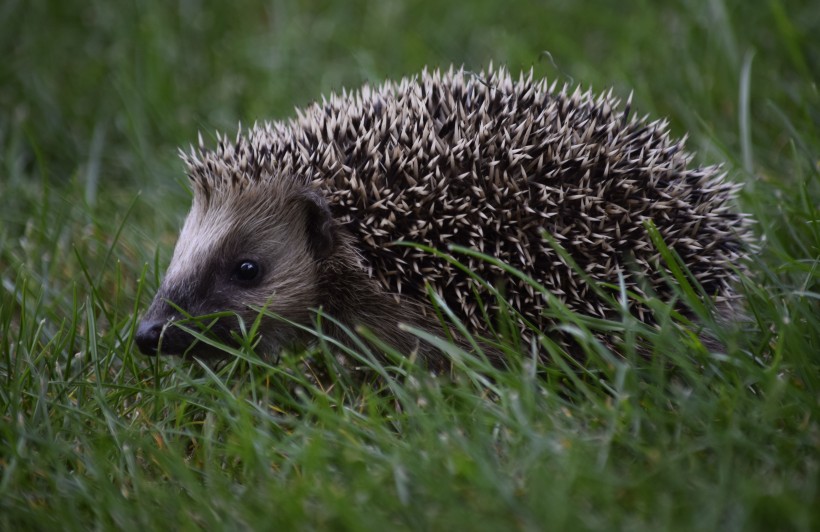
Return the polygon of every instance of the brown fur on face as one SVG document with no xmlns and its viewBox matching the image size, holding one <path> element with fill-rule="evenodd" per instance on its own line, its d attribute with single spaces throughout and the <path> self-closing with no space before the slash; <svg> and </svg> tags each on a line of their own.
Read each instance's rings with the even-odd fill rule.
<svg viewBox="0 0 820 532">
<path fill-rule="evenodd" d="M 196 316 L 226 311 L 233 312 L 248 324 L 252 323 L 258 313 L 249 307 L 265 307 L 271 312 L 298 323 L 310 324 L 309 308 L 321 306 L 316 288 L 319 271 L 319 258 L 308 242 L 308 210 L 303 206 L 314 201 L 306 187 L 275 186 L 268 187 L 227 186 L 217 194 L 196 186 L 193 206 L 182 229 L 168 270 L 156 297 L 142 321 L 151 327 L 184 317 L 169 302 L 173 302 L 191 316 Z M 265 343 L 273 349 L 299 341 L 299 335 L 296 330 L 281 324 L 275 327 L 263 327 Z M 179 354 L 191 343 L 192 338 L 179 328 L 165 328 L 163 336 L 164 353 Z M 253 260 L 261 269 L 259 276 L 251 282 L 243 282 L 235 278 L 236 265 L 245 260 Z M 221 341 L 230 341 L 230 331 L 237 328 L 229 326 L 217 327 L 216 332 Z M 147 338 L 139 346 L 144 351 L 151 352 L 154 347 Z"/>
<path fill-rule="evenodd" d="M 208 327 L 207 332 L 223 343 L 234 343 L 239 318 L 249 325 L 259 316 L 258 307 L 284 319 L 263 316 L 260 329 L 261 353 L 274 353 L 284 347 L 304 345 L 311 337 L 287 321 L 311 327 L 314 309 L 320 309 L 350 328 L 363 325 L 377 332 L 387 341 L 410 353 L 420 347 L 415 337 L 399 329 L 400 322 L 421 326 L 429 322 L 421 305 L 409 301 L 400 303 L 366 274 L 351 236 L 335 222 L 321 193 L 294 178 L 267 179 L 253 186 L 234 184 L 213 195 L 213 190 L 196 186 L 193 205 L 180 234 L 171 263 L 157 295 L 142 320 L 137 336 L 137 344 L 144 353 L 184 354 L 193 347 L 191 353 L 204 358 L 221 358 L 224 353 L 204 343 L 196 343 L 195 338 L 174 323 L 180 323 L 189 328 Z M 237 264 L 250 259 L 262 268 L 259 277 L 250 283 L 238 281 L 233 275 Z M 227 312 L 236 315 L 197 323 L 184 318 Z M 327 333 L 346 341 L 344 333 L 332 322 L 325 325 Z M 429 360 L 429 366 L 438 367 L 437 361 Z M 431 355 L 422 348 L 422 357 Z"/>
</svg>

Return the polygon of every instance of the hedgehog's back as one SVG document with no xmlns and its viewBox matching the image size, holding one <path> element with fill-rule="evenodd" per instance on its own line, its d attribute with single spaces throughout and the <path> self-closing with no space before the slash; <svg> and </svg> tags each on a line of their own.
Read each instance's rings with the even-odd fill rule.
<svg viewBox="0 0 820 532">
<path fill-rule="evenodd" d="M 497 258 L 530 275 L 574 309 L 598 316 L 608 315 L 607 308 L 578 273 L 571 269 L 541 234 L 552 235 L 592 279 L 616 284 L 621 273 L 630 288 L 641 294 L 634 271 L 639 268 L 653 290 L 661 294 L 669 292 L 655 266 L 659 257 L 642 224 L 652 219 L 668 245 L 678 253 L 707 292 L 722 298 L 730 296 L 735 267 L 744 256 L 745 219 L 730 209 L 734 189 L 714 167 L 692 168 L 682 140 L 669 139 L 667 124 L 629 116 L 629 103 L 624 107 L 610 94 L 561 90 L 528 76 L 513 81 L 504 69 L 477 74 L 460 71 L 423 73 L 418 77 L 333 96 L 308 108 L 290 123 L 256 128 L 251 134 L 251 152 L 259 173 L 275 176 L 298 176 L 313 182 L 326 192 L 335 216 L 360 241 L 360 251 L 383 288 L 422 299 L 427 282 L 464 318 L 479 330 L 486 328 L 473 291 L 486 298 L 488 291 L 470 280 L 470 276 L 441 258 L 417 248 L 393 245 L 397 241 L 417 242 L 444 251 L 449 244 L 470 247 Z M 473 273 L 495 285 L 503 279 L 509 301 L 531 319 L 539 319 L 545 300 L 527 284 L 478 259 L 458 256 Z"/>
</svg>

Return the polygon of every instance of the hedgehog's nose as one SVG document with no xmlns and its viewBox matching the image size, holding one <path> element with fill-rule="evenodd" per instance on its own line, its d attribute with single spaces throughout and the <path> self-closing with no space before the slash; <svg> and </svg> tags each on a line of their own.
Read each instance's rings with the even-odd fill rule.
<svg viewBox="0 0 820 532">
<path fill-rule="evenodd" d="M 135 338 L 136 344 L 141 352 L 146 355 L 156 355 L 163 327 L 165 323 L 164 321 L 152 321 L 142 320 L 138 326 Z"/>
</svg>

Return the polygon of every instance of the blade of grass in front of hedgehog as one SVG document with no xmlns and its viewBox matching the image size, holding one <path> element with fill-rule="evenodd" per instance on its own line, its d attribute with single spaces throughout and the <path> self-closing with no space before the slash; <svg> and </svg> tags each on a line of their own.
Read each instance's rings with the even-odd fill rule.
<svg viewBox="0 0 820 532">
<path fill-rule="evenodd" d="M 473 356 L 457 345 L 449 342 L 442 338 L 422 329 L 408 325 L 401 325 L 400 328 L 411 333 L 427 343 L 434 346 L 447 355 L 448 359 L 452 361 L 455 369 L 460 373 L 466 375 L 473 384 L 479 389 L 488 389 L 498 394 L 498 390 L 488 376 L 494 373 L 492 366 L 488 364 L 485 365 L 481 360 Z"/>
<path fill-rule="evenodd" d="M 534 290 L 541 294 L 547 302 L 549 307 L 559 322 L 571 323 L 586 335 L 592 335 L 589 325 L 598 323 L 613 324 L 614 330 L 618 330 L 621 326 L 612 322 L 586 316 L 572 310 L 539 282 L 520 270 L 496 258 L 470 248 L 453 245 L 449 248 L 455 252 L 480 259 L 489 263 L 532 286 Z M 515 310 L 494 287 L 491 294 L 499 301 L 505 303 L 508 308 Z M 537 333 L 542 335 L 547 331 L 541 331 L 528 321 L 524 321 L 528 328 Z M 586 276 L 592 287 L 598 290 L 597 283 Z M 612 301 L 611 297 L 601 291 L 602 296 Z M 578 267 L 569 257 L 570 265 Z M 484 281 L 485 287 L 490 285 Z"/>
<path fill-rule="evenodd" d="M 384 371 L 379 373 L 383 376 L 390 374 L 396 377 L 406 377 L 414 371 L 413 368 L 417 366 L 418 361 L 415 357 L 411 358 L 412 354 L 399 352 L 395 347 L 386 340 L 380 337 L 367 327 L 362 326 L 356 328 L 356 333 L 364 340 L 370 343 L 386 356 L 386 363 L 377 362 L 379 365 L 384 367 Z"/>
<path fill-rule="evenodd" d="M 689 328 L 693 326 L 686 317 L 676 310 L 674 302 L 662 302 L 651 296 L 644 296 L 620 286 L 594 280 L 577 264 L 569 253 L 550 235 L 544 234 L 545 238 L 571 269 L 576 272 L 587 285 L 620 316 L 620 321 L 593 317 L 572 311 L 556 298 L 550 294 L 538 283 L 522 272 L 490 257 L 469 249 L 457 249 L 460 252 L 492 262 L 497 266 L 530 284 L 536 290 L 545 295 L 549 305 L 548 315 L 562 322 L 572 323 L 579 330 L 574 330 L 573 334 L 580 343 L 587 356 L 602 357 L 607 364 L 612 364 L 616 360 L 608 349 L 599 349 L 599 342 L 595 340 L 590 342 L 584 339 L 593 337 L 592 332 L 629 333 L 625 336 L 630 350 L 634 351 L 637 337 L 644 338 L 652 342 L 658 333 L 658 329 L 647 324 L 630 313 L 626 301 L 631 299 L 649 308 L 652 313 L 671 313 L 675 320 Z M 710 328 L 715 329 L 713 316 L 707 311 L 706 302 L 711 301 L 703 295 L 704 299 L 700 299 L 687 281 L 687 276 L 692 277 L 685 265 L 681 266 L 674 262 L 674 256 L 671 252 L 664 255 L 665 259 L 673 261 L 675 268 L 669 268 L 676 273 L 673 278 L 689 288 L 683 295 L 691 307 L 700 307 L 698 315 Z M 672 279 L 667 279 L 673 289 L 677 286 Z M 660 275 L 669 275 L 659 267 Z M 577 366 L 577 362 L 570 360 L 570 364 Z M 613 294 L 619 294 L 619 299 Z"/>
<path fill-rule="evenodd" d="M 422 244 L 407 242 L 398 242 L 397 245 L 410 246 L 432 254 L 444 260 L 467 274 L 479 286 L 485 288 L 504 311 L 502 315 L 512 316 L 524 323 L 526 327 L 537 335 L 542 336 L 545 332 L 540 330 L 512 306 L 496 288 L 467 267 L 452 255 Z M 582 323 L 588 319 L 569 310 L 539 283 L 524 273 L 495 258 L 472 249 L 459 246 L 451 245 L 450 250 L 481 259 L 490 263 L 530 284 L 535 290 L 545 295 L 548 300 L 555 303 L 559 310 L 558 317 L 571 320 L 582 328 L 586 327 Z M 469 337 L 471 342 L 475 342 L 470 333 L 451 310 L 447 313 L 450 321 L 456 323 L 459 331 Z M 444 301 L 439 298 L 432 299 L 433 304 L 449 309 Z M 503 350 L 511 347 L 508 342 L 500 341 Z M 555 348 L 562 351 L 564 350 L 550 340 L 547 341 Z M 571 355 L 565 353 L 566 357 L 573 359 Z M 577 366 L 578 360 L 573 361 Z M 486 361 L 486 356 L 481 357 Z"/>
<path fill-rule="evenodd" d="M 650 220 L 645 220 L 644 226 L 648 233 L 653 244 L 659 252 L 676 283 L 669 283 L 671 288 L 682 295 L 687 304 L 700 319 L 709 319 L 711 314 L 704 303 L 709 297 L 676 251 L 669 248 L 654 223 Z M 664 269 L 659 267 L 660 274 L 665 274 Z"/>
<path fill-rule="evenodd" d="M 447 253 L 428 245 L 412 242 L 400 241 L 392 244 L 394 245 L 412 247 L 431 254 L 444 260 L 464 273 L 471 279 L 479 285 L 486 289 L 501 304 L 506 304 L 511 312 L 514 312 L 522 321 L 527 319 L 505 300 L 497 288 L 477 274 L 464 264 L 459 261 L 451 254 Z M 448 249 L 452 251 L 474 251 L 470 248 L 466 248 L 454 245 L 449 245 Z M 475 256 L 491 259 L 488 255 L 479 254 Z"/>
<path fill-rule="evenodd" d="M 448 323 L 453 325 L 461 335 L 470 345 L 478 356 L 487 367 L 491 365 L 483 349 L 468 328 L 458 317 L 443 298 L 433 289 L 431 285 L 427 284 L 426 287 L 427 297 L 431 302 L 440 318 L 446 316 L 446 320 L 442 321 L 441 325 L 446 334 L 448 341 L 455 343 L 450 333 Z"/>
<path fill-rule="evenodd" d="M 360 363 L 365 367 L 374 371 L 387 382 L 391 382 L 391 373 L 392 369 L 386 366 L 367 344 L 361 333 L 364 329 L 353 330 L 342 322 L 319 309 L 313 309 L 317 313 L 319 325 L 325 321 L 331 323 L 341 331 L 351 341 L 352 346 L 347 345 L 338 339 L 327 335 L 319 328 L 294 322 L 265 309 L 254 308 L 254 310 L 262 312 L 267 317 L 281 321 L 316 338 L 325 352 L 325 359 L 335 365 L 337 364 L 332 352 L 334 350 L 348 357 L 352 361 Z"/>
<path fill-rule="evenodd" d="M 181 320 L 176 321 L 173 326 L 192 336 L 196 341 L 189 350 L 188 354 L 196 356 L 196 342 L 201 343 L 225 352 L 230 357 L 240 359 L 245 362 L 268 369 L 275 369 L 274 365 L 269 364 L 259 357 L 253 355 L 253 350 L 257 339 L 244 334 L 239 336 L 240 343 L 239 347 L 224 342 L 208 334 L 210 328 L 214 326 L 219 319 L 227 317 L 237 317 L 233 312 L 220 312 L 186 319 L 193 322 L 197 327 L 188 326 Z M 199 323 L 208 323 L 204 326 L 200 326 Z"/>
<path fill-rule="evenodd" d="M 474 257 L 489 263 L 525 282 L 531 286 L 547 300 L 549 306 L 558 313 L 559 317 L 582 327 L 580 315 L 572 311 L 561 301 L 545 287 L 539 282 L 520 270 L 509 265 L 495 257 L 485 254 L 471 248 L 454 245 L 447 246 L 451 251 Z M 500 302 L 505 302 L 505 300 L 498 290 L 482 279 L 481 283 L 486 287 L 491 290 L 492 295 Z M 533 330 L 537 330 L 529 321 L 525 321 Z M 525 318 L 520 313 L 516 313 L 517 317 Z M 457 260 L 452 259 L 454 264 L 460 264 Z M 508 303 L 507 303 L 511 311 L 515 309 Z M 474 274 L 473 279 L 478 278 Z"/>
</svg>

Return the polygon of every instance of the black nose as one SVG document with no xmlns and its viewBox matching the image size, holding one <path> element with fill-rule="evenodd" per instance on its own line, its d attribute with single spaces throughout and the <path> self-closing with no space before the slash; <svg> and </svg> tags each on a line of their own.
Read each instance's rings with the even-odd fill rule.
<svg viewBox="0 0 820 532">
<path fill-rule="evenodd" d="M 142 320 L 139 325 L 136 332 L 135 340 L 138 347 L 141 352 L 146 355 L 156 355 L 163 327 L 165 323 L 164 321 L 152 321 Z"/>
</svg>

